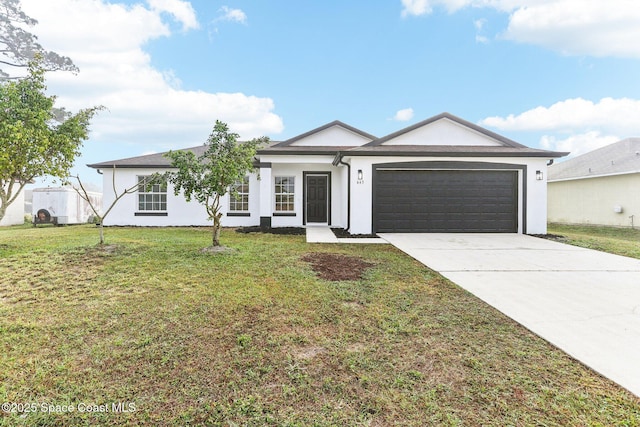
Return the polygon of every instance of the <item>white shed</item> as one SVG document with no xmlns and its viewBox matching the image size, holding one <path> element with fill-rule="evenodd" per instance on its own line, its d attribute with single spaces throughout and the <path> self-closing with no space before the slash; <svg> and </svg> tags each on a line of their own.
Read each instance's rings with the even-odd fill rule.
<svg viewBox="0 0 640 427">
<path fill-rule="evenodd" d="M 33 190 L 32 215 L 33 213 L 35 223 L 79 224 L 88 222 L 94 214 L 88 202 L 81 198 L 75 190 L 69 187 L 56 187 L 54 188 L 37 188 Z M 90 192 L 88 194 L 93 204 L 97 209 L 101 209 L 102 203 L 102 193 Z"/>
</svg>

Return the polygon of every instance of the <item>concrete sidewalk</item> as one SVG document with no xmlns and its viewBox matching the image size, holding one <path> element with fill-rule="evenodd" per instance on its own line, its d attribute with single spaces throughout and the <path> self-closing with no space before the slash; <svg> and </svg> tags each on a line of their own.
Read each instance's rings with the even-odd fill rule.
<svg viewBox="0 0 640 427">
<path fill-rule="evenodd" d="M 346 243 L 369 244 L 388 244 L 388 242 L 381 238 L 338 238 L 328 226 L 307 226 L 306 231 L 306 239 L 307 243 Z"/>
<path fill-rule="evenodd" d="M 454 282 L 601 374 L 640 396 L 640 260 L 605 253 L 563 244 L 530 236 L 513 234 L 381 234 L 382 237 L 403 251 Z"/>
</svg>

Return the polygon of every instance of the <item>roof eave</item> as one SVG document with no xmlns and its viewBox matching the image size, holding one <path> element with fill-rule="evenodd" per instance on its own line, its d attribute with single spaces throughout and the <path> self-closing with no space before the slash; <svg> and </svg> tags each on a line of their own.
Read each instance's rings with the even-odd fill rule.
<svg viewBox="0 0 640 427">
<path fill-rule="evenodd" d="M 350 151 L 342 153 L 345 156 L 392 156 L 427 157 L 524 157 L 547 158 L 559 158 L 567 155 L 570 153 L 558 152 L 462 152 L 456 151 L 444 152 L 427 152 L 405 151 L 396 151 L 392 152 L 376 151 Z"/>
<path fill-rule="evenodd" d="M 109 163 L 107 164 L 87 164 L 86 166 L 91 168 L 98 169 L 106 169 L 111 168 L 121 169 L 144 168 L 172 168 L 170 164 L 134 164 L 122 165 Z"/>
<path fill-rule="evenodd" d="M 602 178 L 617 176 L 627 175 L 640 174 L 640 170 L 630 170 L 632 171 L 627 171 L 604 174 L 575 176 L 559 178 L 550 178 L 546 181 L 550 183 L 555 182 L 559 182 L 579 180 L 587 179 Z"/>
</svg>

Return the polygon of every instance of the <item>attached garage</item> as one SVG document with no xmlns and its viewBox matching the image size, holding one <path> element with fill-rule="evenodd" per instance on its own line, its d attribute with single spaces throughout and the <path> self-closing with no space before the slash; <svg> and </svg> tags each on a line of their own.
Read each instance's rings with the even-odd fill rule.
<svg viewBox="0 0 640 427">
<path fill-rule="evenodd" d="M 406 169 L 377 167 L 374 173 L 373 218 L 375 232 L 437 232 L 454 233 L 458 232 L 513 233 L 518 232 L 518 170 L 434 169 Z"/>
</svg>

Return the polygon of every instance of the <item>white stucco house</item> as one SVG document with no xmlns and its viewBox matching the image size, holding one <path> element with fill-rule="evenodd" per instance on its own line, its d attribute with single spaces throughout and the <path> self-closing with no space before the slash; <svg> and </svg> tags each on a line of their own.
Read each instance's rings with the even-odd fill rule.
<svg viewBox="0 0 640 427">
<path fill-rule="evenodd" d="M 324 225 L 346 229 L 353 234 L 368 234 L 380 232 L 465 232 L 546 233 L 547 203 L 546 173 L 549 160 L 567 155 L 563 153 L 529 148 L 450 114 L 444 113 L 379 138 L 337 120 L 285 141 L 274 143 L 258 152 L 255 163 L 256 169 L 239 188 L 238 199 L 225 197 L 223 225 L 277 227 Z M 157 185 L 122 199 L 106 219 L 105 225 L 168 226 L 209 225 L 204 208 L 195 202 L 187 203 L 181 195 L 175 196 L 171 187 Z M 110 206 L 114 196 L 110 192 L 114 172 L 117 189 L 132 187 L 146 176 L 167 170 L 170 163 L 161 153 L 88 165 L 104 175 L 104 207 Z M 202 147 L 189 149 L 200 154 Z"/>
<path fill-rule="evenodd" d="M 549 168 L 549 178 L 548 217 L 550 222 L 572 224 L 601 225 L 621 227 L 632 227 L 640 225 L 640 138 L 628 138 L 554 165 Z"/>
<path fill-rule="evenodd" d="M 0 226 L 4 226 L 17 225 L 24 224 L 25 218 L 25 193 L 23 188 L 18 194 L 14 202 L 10 204 L 7 208 L 4 216 L 0 222 Z"/>
</svg>

